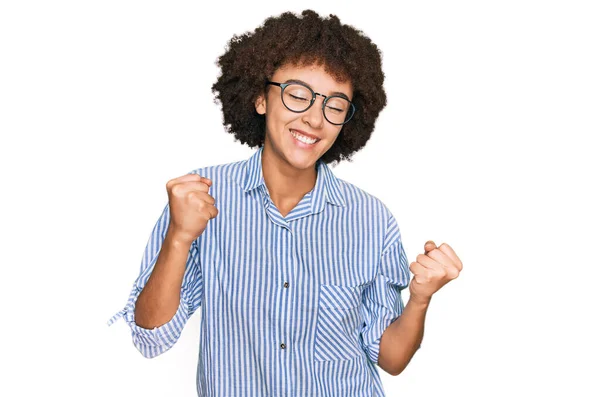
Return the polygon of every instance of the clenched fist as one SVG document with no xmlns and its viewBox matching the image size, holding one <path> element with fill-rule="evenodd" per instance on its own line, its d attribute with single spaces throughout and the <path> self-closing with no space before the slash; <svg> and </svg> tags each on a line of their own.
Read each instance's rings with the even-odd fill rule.
<svg viewBox="0 0 600 397">
<path fill-rule="evenodd" d="M 427 302 L 431 299 L 432 295 L 448 282 L 458 277 L 464 265 L 454 251 L 448 244 L 444 243 L 437 247 L 433 241 L 428 241 L 425 245 L 425 254 L 421 254 L 417 255 L 417 261 L 410 264 L 409 269 L 415 275 L 409 284 L 410 297 L 415 300 Z"/>
<path fill-rule="evenodd" d="M 209 189 L 212 184 L 211 180 L 196 174 L 186 174 L 186 175 L 170 180 L 166 184 L 168 194 L 170 214 L 169 232 L 173 234 L 177 239 L 190 244 L 203 233 L 209 220 L 215 218 L 218 214 L 218 209 L 214 206 L 215 202 L 214 198 L 208 193 Z"/>
</svg>

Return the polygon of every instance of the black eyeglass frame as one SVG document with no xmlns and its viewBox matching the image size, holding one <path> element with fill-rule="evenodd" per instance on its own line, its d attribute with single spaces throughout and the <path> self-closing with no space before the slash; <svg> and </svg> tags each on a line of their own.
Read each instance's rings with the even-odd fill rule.
<svg viewBox="0 0 600 397">
<path fill-rule="evenodd" d="M 334 125 L 343 125 L 352 119 L 356 109 L 355 105 L 345 97 L 338 95 L 327 96 L 323 94 L 315 92 L 312 88 L 307 85 L 303 84 L 299 82 L 285 83 L 279 83 L 271 81 L 267 81 L 265 85 L 273 85 L 281 87 L 281 98 L 282 102 L 287 109 L 295 113 L 302 113 L 308 110 L 313 105 L 316 100 L 317 95 L 324 97 L 322 108 L 323 115 L 328 122 Z M 285 88 L 290 85 L 300 85 L 308 89 L 312 93 L 312 97 L 309 106 L 305 109 L 301 111 L 294 110 L 288 107 L 285 102 L 283 95 Z M 325 113 L 325 108 L 327 101 L 332 98 L 341 98 L 349 102 L 350 106 L 349 110 L 350 114 L 344 122 L 340 123 L 334 123 L 330 121 L 327 117 Z"/>
</svg>

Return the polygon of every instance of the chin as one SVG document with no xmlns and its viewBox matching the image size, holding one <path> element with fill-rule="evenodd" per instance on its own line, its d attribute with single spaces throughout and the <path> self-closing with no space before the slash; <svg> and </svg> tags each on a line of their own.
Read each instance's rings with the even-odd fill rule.
<svg viewBox="0 0 600 397">
<path fill-rule="evenodd" d="M 292 152 L 286 156 L 289 164 L 293 166 L 298 169 L 308 169 L 315 166 L 316 162 L 322 155 L 310 154 L 304 154 L 296 152 Z"/>
<path fill-rule="evenodd" d="M 295 167 L 295 168 L 304 170 L 309 169 L 312 167 L 315 167 L 316 161 L 317 160 L 313 161 L 312 159 L 305 159 L 298 161 L 299 160 L 290 159 L 292 160 L 288 162 Z"/>
</svg>

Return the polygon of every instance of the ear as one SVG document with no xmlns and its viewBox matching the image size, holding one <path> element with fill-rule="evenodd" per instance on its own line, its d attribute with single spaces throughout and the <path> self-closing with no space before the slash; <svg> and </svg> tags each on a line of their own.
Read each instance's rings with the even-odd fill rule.
<svg viewBox="0 0 600 397">
<path fill-rule="evenodd" d="M 257 113 L 262 115 L 266 114 L 266 101 L 264 95 L 260 94 L 255 101 L 255 108 L 257 112 Z"/>
</svg>

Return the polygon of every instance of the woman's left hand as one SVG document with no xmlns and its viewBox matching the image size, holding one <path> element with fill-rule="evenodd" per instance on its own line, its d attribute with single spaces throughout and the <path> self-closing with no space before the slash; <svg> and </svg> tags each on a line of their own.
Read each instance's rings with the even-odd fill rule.
<svg viewBox="0 0 600 397">
<path fill-rule="evenodd" d="M 464 265 L 454 251 L 448 244 L 444 243 L 437 247 L 433 241 L 427 241 L 425 244 L 425 254 L 418 254 L 416 262 L 411 263 L 409 267 L 414 276 L 409 285 L 410 299 L 428 304 L 433 294 L 450 281 L 457 278 Z"/>
</svg>

